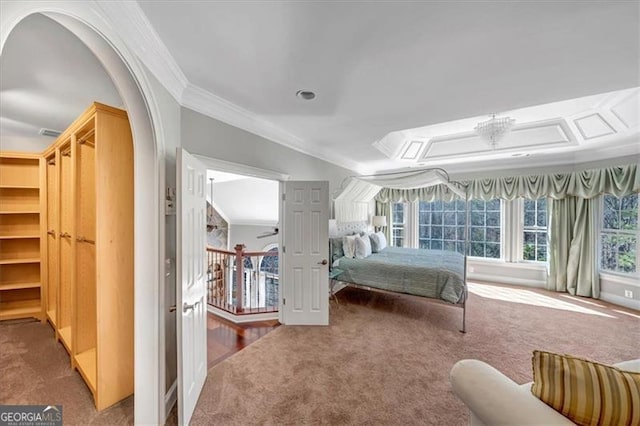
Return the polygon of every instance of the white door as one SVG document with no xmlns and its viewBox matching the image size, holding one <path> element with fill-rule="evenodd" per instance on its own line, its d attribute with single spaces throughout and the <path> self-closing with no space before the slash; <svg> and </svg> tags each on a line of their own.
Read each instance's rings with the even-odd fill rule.
<svg viewBox="0 0 640 426">
<path fill-rule="evenodd" d="M 325 181 L 287 181 L 282 185 L 283 197 L 283 207 L 281 211 L 281 224 L 283 228 L 282 242 L 283 248 L 283 274 L 282 280 L 281 323 L 292 325 L 329 325 L 328 302 L 328 230 L 329 208 L 329 184 Z"/>
<path fill-rule="evenodd" d="M 177 154 L 177 186 L 178 190 L 177 203 L 177 294 L 176 298 L 177 314 L 177 362 L 178 390 L 178 424 L 188 424 L 191 418 L 207 375 L 206 290 L 206 167 L 187 152 L 178 147 Z"/>
</svg>

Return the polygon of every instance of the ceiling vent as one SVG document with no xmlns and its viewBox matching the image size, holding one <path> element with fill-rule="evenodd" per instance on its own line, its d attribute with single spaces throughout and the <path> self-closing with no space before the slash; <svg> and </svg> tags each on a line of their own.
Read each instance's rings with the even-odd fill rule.
<svg viewBox="0 0 640 426">
<path fill-rule="evenodd" d="M 50 129 L 42 128 L 39 130 L 39 134 L 43 136 L 52 137 L 57 138 L 59 135 L 60 137 L 61 132 L 56 130 Z"/>
</svg>

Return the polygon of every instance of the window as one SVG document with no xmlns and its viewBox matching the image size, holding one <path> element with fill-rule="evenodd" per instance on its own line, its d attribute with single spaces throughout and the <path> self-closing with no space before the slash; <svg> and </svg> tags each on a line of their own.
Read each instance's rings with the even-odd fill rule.
<svg viewBox="0 0 640 426">
<path fill-rule="evenodd" d="M 523 260 L 545 262 L 547 259 L 547 205 L 546 198 L 534 199 L 536 200 L 525 199 L 523 205 L 524 222 L 523 231 Z"/>
<path fill-rule="evenodd" d="M 603 196 L 603 207 L 601 241 L 601 270 L 623 273 L 635 273 L 637 269 L 637 246 L 639 234 L 638 221 L 638 194 L 633 194 L 620 198 L 608 195 Z"/>
<path fill-rule="evenodd" d="M 278 273 L 279 263 L 278 248 L 277 245 L 269 249 L 266 252 L 275 254 L 270 256 L 263 256 L 260 265 L 260 284 L 264 284 L 264 291 L 266 292 L 265 299 L 266 297 L 265 303 L 267 307 L 277 307 L 279 302 L 278 297 L 279 277 Z"/>
<path fill-rule="evenodd" d="M 428 249 L 456 251 L 464 255 L 466 211 L 464 201 L 459 200 L 448 202 L 437 201 L 429 202 L 420 202 L 418 208 L 418 225 L 419 229 L 418 240 L 418 246 L 422 249 Z"/>
<path fill-rule="evenodd" d="M 496 258 L 501 258 L 501 201 L 497 199 L 487 201 L 479 200 L 472 200 L 470 203 L 470 255 L 475 257 Z"/>
<path fill-rule="evenodd" d="M 392 246 L 397 247 L 403 247 L 405 242 L 406 214 L 406 203 L 393 203 L 392 206 L 391 234 L 392 240 Z"/>
</svg>

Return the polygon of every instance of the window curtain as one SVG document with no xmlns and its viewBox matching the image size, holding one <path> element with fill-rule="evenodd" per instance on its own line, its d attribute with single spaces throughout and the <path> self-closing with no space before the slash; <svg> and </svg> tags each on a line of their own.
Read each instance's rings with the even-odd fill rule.
<svg viewBox="0 0 640 426">
<path fill-rule="evenodd" d="M 599 218 L 599 201 L 598 197 L 587 199 L 579 197 L 569 196 L 560 200 L 550 199 L 548 203 L 549 227 L 549 271 L 547 283 L 547 289 L 587 297 L 599 298 L 600 292 L 599 275 L 597 271 L 597 234 Z"/>
<path fill-rule="evenodd" d="M 386 203 L 405 202 L 424 201 L 426 202 L 438 200 L 447 201 L 451 201 L 455 199 L 464 199 L 464 197 L 453 191 L 450 186 L 441 184 L 432 186 L 413 189 L 402 189 L 382 188 L 375 198 L 377 202 Z M 462 191 L 464 194 L 464 187 L 458 184 L 458 191 Z"/>
<path fill-rule="evenodd" d="M 386 238 L 389 245 L 391 245 L 391 231 L 392 215 L 391 202 L 385 203 L 377 201 L 375 203 L 375 215 L 380 216 L 386 216 L 387 220 L 387 226 L 382 228 L 383 234 L 384 232 Z"/>
<path fill-rule="evenodd" d="M 637 164 L 618 166 L 602 169 L 594 169 L 565 174 L 538 175 L 480 179 L 466 182 L 470 198 L 487 200 L 498 198 L 512 200 L 519 197 L 533 199 L 548 197 L 555 199 L 562 199 L 569 196 L 574 196 L 589 199 L 603 193 L 611 194 L 619 197 L 640 191 L 640 176 L 637 172 Z"/>
</svg>

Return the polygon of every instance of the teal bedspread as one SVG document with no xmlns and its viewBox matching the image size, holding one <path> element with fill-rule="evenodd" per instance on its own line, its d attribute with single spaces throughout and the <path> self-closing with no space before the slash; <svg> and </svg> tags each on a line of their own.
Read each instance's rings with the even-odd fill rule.
<svg viewBox="0 0 640 426">
<path fill-rule="evenodd" d="M 375 253 L 364 259 L 340 258 L 336 266 L 344 272 L 335 279 L 341 281 L 389 291 L 439 299 L 456 304 L 462 302 L 465 296 L 464 285 L 464 256 L 456 252 L 448 251 L 387 247 L 379 253 Z"/>
</svg>

